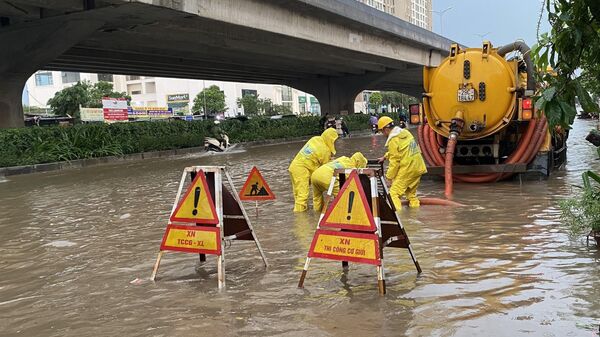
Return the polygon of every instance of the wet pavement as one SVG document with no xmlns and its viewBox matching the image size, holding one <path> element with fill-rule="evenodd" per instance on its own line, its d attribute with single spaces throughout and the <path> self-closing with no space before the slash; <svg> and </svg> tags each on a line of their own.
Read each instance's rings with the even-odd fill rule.
<svg viewBox="0 0 600 337">
<path fill-rule="evenodd" d="M 303 144 L 295 143 L 238 149 L 230 154 L 141 161 L 58 172 L 11 177 L 0 185 L 0 336 L 308 336 L 596 336 L 600 322 L 600 252 L 592 243 L 588 248 L 583 238 L 570 239 L 560 222 L 557 201 L 576 192 L 581 173 L 588 168 L 600 170 L 594 147 L 583 139 L 595 122 L 577 121 L 570 138 L 567 170 L 555 173 L 549 180 L 515 181 L 481 185 L 455 184 L 455 199 L 470 206 L 463 208 L 425 206 L 418 210 L 404 210 L 403 219 L 424 272 L 418 277 L 406 250 L 385 249 L 388 295 L 379 297 L 374 266 L 352 264 L 345 274 L 337 261 L 314 260 L 302 290 L 296 286 L 318 217 L 312 213 L 295 215 L 291 211 L 293 204 L 287 169 L 288 163 Z M 182 168 L 193 165 L 227 165 L 239 189 L 252 166 L 257 164 L 278 200 L 260 203 L 260 218 L 254 218 L 253 201 L 246 205 L 271 267 L 265 270 L 252 242 L 236 242 L 226 251 L 227 291 L 218 292 L 214 256 L 199 268 L 197 255 L 171 252 L 165 254 L 157 282 L 148 281 L 177 188 Z M 344 139 L 338 142 L 338 155 L 348 155 L 359 150 L 372 159 L 383 154 L 383 136 Z M 443 193 L 443 182 L 423 181 L 420 195 L 440 197 Z"/>
</svg>

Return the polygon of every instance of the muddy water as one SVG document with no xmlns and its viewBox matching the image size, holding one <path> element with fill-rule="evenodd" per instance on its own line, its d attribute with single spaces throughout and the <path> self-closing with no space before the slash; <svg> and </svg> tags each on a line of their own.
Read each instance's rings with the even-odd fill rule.
<svg viewBox="0 0 600 337">
<path fill-rule="evenodd" d="M 290 159 L 299 149 L 300 143 L 249 148 L 225 155 L 146 161 L 45 174 L 12 177 L 0 185 L 0 335 L 5 336 L 239 336 L 374 336 L 595 336 L 600 322 L 600 253 L 581 239 L 570 240 L 560 222 L 556 201 L 577 191 L 570 186 L 579 182 L 581 172 L 590 167 L 600 170 L 600 162 L 593 159 L 595 150 L 582 139 L 593 124 L 579 121 L 571 135 L 567 171 L 557 173 L 549 181 L 506 182 L 489 185 L 456 185 L 456 199 L 470 206 L 462 209 L 448 209 L 429 206 L 402 214 L 424 272 L 417 276 L 405 250 L 386 249 L 388 295 L 378 297 L 374 267 L 353 265 L 348 273 L 343 273 L 338 263 L 318 260 L 312 264 L 303 290 L 295 288 L 317 218 L 312 214 L 293 216 L 287 166 Z M 271 266 L 265 271 L 252 243 L 235 243 L 227 251 L 227 292 L 216 291 L 216 264 L 213 258 L 198 268 L 195 254 L 166 253 L 157 282 L 148 280 L 183 167 L 192 165 L 228 165 L 239 189 L 252 165 L 258 165 L 279 199 L 261 204 L 261 216 L 253 222 Z M 369 158 L 382 154 L 383 137 L 342 139 L 337 146 L 341 155 L 363 150 Z M 420 190 L 423 195 L 440 196 L 443 188 L 441 182 L 426 181 Z"/>
</svg>

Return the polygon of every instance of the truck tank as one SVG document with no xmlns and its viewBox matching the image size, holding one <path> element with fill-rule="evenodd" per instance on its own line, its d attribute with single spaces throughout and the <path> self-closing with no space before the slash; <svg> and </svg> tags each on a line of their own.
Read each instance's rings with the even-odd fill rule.
<svg viewBox="0 0 600 337">
<path fill-rule="evenodd" d="M 529 47 L 522 42 L 517 42 L 495 49 L 488 40 L 479 48 L 461 49 L 459 45 L 452 44 L 449 56 L 436 67 L 424 67 L 424 91 L 422 105 L 410 108 L 410 122 L 418 125 L 418 139 L 431 174 L 444 174 L 446 182 L 446 194 L 451 195 L 453 181 L 464 182 L 491 182 L 507 179 L 518 173 L 537 172 L 547 176 L 552 169 L 563 165 L 566 154 L 566 134 L 562 132 L 550 132 L 544 115 L 535 110 L 532 98 L 536 91 L 532 63 L 529 56 Z"/>
</svg>

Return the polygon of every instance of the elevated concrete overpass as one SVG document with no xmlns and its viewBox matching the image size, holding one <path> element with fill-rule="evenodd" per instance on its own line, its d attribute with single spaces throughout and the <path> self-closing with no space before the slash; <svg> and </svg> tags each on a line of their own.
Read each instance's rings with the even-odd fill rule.
<svg viewBox="0 0 600 337">
<path fill-rule="evenodd" d="M 421 70 L 423 65 L 437 65 L 446 54 L 451 41 L 426 30 L 352 0 L 60 0 L 0 0 L 0 127 L 23 126 L 21 95 L 25 81 L 38 69 L 106 73 L 279 84 L 286 84 L 317 96 L 323 112 L 353 112 L 353 100 L 362 89 L 395 90 L 418 96 L 422 90 Z"/>
</svg>

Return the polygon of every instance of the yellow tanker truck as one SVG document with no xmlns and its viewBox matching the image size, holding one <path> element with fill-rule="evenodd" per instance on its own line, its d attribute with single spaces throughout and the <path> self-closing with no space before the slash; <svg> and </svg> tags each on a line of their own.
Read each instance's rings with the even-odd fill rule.
<svg viewBox="0 0 600 337">
<path fill-rule="evenodd" d="M 424 67 L 424 89 L 422 107 L 410 106 L 410 122 L 418 125 L 418 139 L 431 173 L 444 174 L 446 181 L 446 194 L 452 193 L 452 181 L 467 182 L 493 182 L 511 177 L 515 174 L 536 171 L 548 176 L 552 169 L 562 165 L 566 157 L 566 135 L 561 132 L 549 132 L 545 117 L 535 111 L 532 98 L 537 88 L 533 74 L 534 68 L 529 55 L 529 47 L 520 41 L 499 48 L 495 48 L 486 40 L 480 48 L 461 49 L 457 44 L 452 45 L 448 56 L 438 67 Z"/>
</svg>

